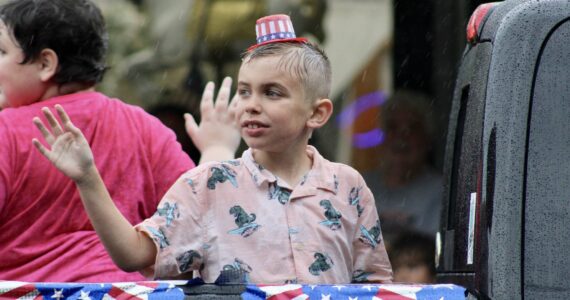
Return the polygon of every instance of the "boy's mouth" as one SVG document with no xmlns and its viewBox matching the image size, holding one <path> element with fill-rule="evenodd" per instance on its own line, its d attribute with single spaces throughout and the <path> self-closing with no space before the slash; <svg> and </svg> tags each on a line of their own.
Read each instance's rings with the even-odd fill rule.
<svg viewBox="0 0 570 300">
<path fill-rule="evenodd" d="M 250 121 L 246 121 L 242 122 L 242 134 L 251 138 L 255 138 L 263 136 L 265 134 L 266 130 L 269 126 L 261 122 L 252 120 L 248 120 Z"/>
<path fill-rule="evenodd" d="M 243 128 L 253 129 L 264 128 L 268 127 L 267 125 L 262 123 L 262 122 L 250 120 L 249 121 L 245 121 L 241 124 Z"/>
</svg>

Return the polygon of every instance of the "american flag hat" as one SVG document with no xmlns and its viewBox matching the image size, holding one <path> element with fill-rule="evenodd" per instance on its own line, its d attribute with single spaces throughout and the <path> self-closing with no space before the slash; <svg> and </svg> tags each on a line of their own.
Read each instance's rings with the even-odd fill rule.
<svg viewBox="0 0 570 300">
<path fill-rule="evenodd" d="M 265 44 L 280 42 L 292 42 L 307 43 L 307 38 L 297 38 L 290 17 L 284 14 L 277 14 L 275 15 L 271 15 L 260 18 L 256 21 L 255 32 L 256 30 L 256 44 L 248 48 L 248 51 Z"/>
</svg>

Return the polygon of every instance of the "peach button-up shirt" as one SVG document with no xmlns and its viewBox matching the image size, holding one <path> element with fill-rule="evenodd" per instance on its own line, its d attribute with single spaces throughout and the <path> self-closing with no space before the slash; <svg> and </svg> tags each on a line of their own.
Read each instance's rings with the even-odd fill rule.
<svg viewBox="0 0 570 300">
<path fill-rule="evenodd" d="M 297 186 L 291 187 L 254 161 L 251 150 L 247 150 L 240 159 L 222 162 L 214 162 L 198 166 L 182 175 L 162 199 L 154 216 L 137 225 L 137 229 L 147 233 L 155 242 L 158 251 L 155 266 L 143 271 L 145 275 L 160 279 L 191 277 L 192 271 L 196 270 L 206 283 L 215 282 L 222 271 L 238 271 L 250 283 L 281 284 L 285 283 L 328 284 L 372 281 L 377 282 L 390 282 L 392 278 L 391 266 L 383 243 L 379 220 L 373 196 L 358 172 L 347 165 L 331 162 L 323 158 L 313 146 L 307 146 L 307 153 L 313 160 L 311 169 Z"/>
</svg>

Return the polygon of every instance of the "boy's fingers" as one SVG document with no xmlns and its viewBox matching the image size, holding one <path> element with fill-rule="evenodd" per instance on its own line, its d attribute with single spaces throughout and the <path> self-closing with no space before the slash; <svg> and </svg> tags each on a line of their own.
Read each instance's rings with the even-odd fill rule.
<svg viewBox="0 0 570 300">
<path fill-rule="evenodd" d="M 71 132 L 72 133 L 74 137 L 80 137 L 82 136 L 82 132 L 75 126 L 62 106 L 56 103 L 55 107 L 62 122 L 66 130 Z"/>
<path fill-rule="evenodd" d="M 236 92 L 232 98 L 230 104 L 229 103 L 230 110 L 235 111 L 237 109 L 238 99 L 239 101 L 239 96 L 237 92 Z"/>
<path fill-rule="evenodd" d="M 33 145 L 39 150 L 39 152 L 47 158 L 49 158 L 49 152 L 46 147 L 41 144 L 38 140 L 34 138 L 32 141 Z"/>
<path fill-rule="evenodd" d="M 72 123 L 69 117 L 61 105 L 57 104 L 55 106 L 56 111 L 57 111 L 60 118 L 62 122 L 63 125 L 64 123 L 64 126 L 68 126 L 68 124 L 72 124 Z"/>
<path fill-rule="evenodd" d="M 216 100 L 215 106 L 216 110 L 220 111 L 221 110 L 226 110 L 229 102 L 230 92 L 232 81 L 231 77 L 225 77 L 219 90 L 218 93 Z"/>
<path fill-rule="evenodd" d="M 54 135 L 57 136 L 62 135 L 63 131 L 59 123 L 55 117 L 47 107 L 42 107 L 42 111 L 47 119 L 50 126 Z"/>
<path fill-rule="evenodd" d="M 213 107 L 213 101 L 214 87 L 215 87 L 213 82 L 208 82 L 204 90 L 201 101 L 200 106 L 200 111 L 202 115 L 202 116 L 207 112 Z"/>
<path fill-rule="evenodd" d="M 228 106 L 228 116 L 230 119 L 234 119 L 236 115 L 239 95 L 236 93 L 233 97 L 231 101 Z"/>
<path fill-rule="evenodd" d="M 81 130 L 74 126 L 75 125 L 71 122 L 68 122 L 66 126 L 66 129 L 70 132 L 72 133 L 75 138 L 83 138 L 83 135 Z"/>
<path fill-rule="evenodd" d="M 185 128 L 187 133 L 193 141 L 193 138 L 195 135 L 198 129 L 198 126 L 195 120 L 191 114 L 186 113 L 184 114 L 185 124 Z"/>
<path fill-rule="evenodd" d="M 48 141 L 49 144 L 52 139 L 52 135 L 51 132 L 49 132 L 41 120 L 37 117 L 35 117 L 34 119 L 33 117 L 33 122 L 38 129 L 41 133 L 45 140 Z"/>
</svg>

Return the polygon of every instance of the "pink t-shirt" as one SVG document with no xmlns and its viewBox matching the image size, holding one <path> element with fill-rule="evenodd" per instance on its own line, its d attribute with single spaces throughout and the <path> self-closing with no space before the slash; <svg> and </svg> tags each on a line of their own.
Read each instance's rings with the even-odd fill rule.
<svg viewBox="0 0 570 300">
<path fill-rule="evenodd" d="M 254 161 L 250 149 L 244 153 L 241 159 L 202 165 L 182 175 L 161 201 L 156 214 L 136 227 L 152 237 L 158 250 L 155 266 L 142 272 L 157 279 L 179 278 L 191 275 L 191 270 L 198 270 L 205 282 L 214 282 L 223 269 L 241 271 L 251 283 L 281 284 L 285 283 L 326 284 L 371 281 L 390 282 L 392 277 L 391 267 L 385 250 L 374 200 L 362 177 L 351 167 L 324 159 L 315 148 L 309 146 L 306 151 L 313 161 L 312 168 L 298 185 L 292 188 Z"/>
<path fill-rule="evenodd" d="M 173 132 L 140 108 L 129 105 L 96 92 L 84 92 L 54 98 L 27 106 L 13 109 L 6 109 L 0 112 L 0 246 L 0 280 L 76 282 L 98 282 L 131 281 L 145 279 L 139 274 L 120 271 L 113 263 L 100 242 L 87 217 L 74 183 L 60 172 L 32 146 L 31 140 L 35 137 L 42 139 L 40 133 L 32 122 L 32 118 L 41 115 L 41 107 L 46 106 L 52 108 L 56 104 L 62 105 L 76 126 L 82 130 L 93 150 L 96 165 L 118 208 L 132 224 L 137 224 L 154 213 L 158 203 L 166 191 L 180 175 L 195 165 L 181 149 Z"/>
</svg>

